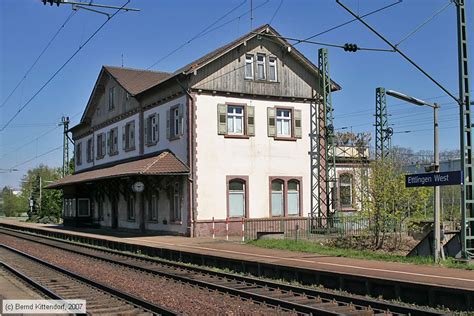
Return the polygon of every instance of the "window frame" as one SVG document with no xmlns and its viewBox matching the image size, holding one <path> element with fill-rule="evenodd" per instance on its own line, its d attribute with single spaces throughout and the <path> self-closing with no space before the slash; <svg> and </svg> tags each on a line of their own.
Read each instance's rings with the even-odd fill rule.
<svg viewBox="0 0 474 316">
<path fill-rule="evenodd" d="M 91 202 L 89 198 L 78 198 L 77 201 L 77 217 L 90 217 L 91 215 Z M 79 206 L 81 201 L 87 201 L 87 215 L 82 215 L 80 214 L 80 210 Z"/>
<path fill-rule="evenodd" d="M 94 149 L 93 151 L 94 145 L 94 137 L 90 137 L 87 141 L 87 159 L 86 159 L 88 163 L 90 163 L 94 161 Z"/>
<path fill-rule="evenodd" d="M 171 188 L 170 201 L 170 222 L 176 224 L 181 224 L 182 222 L 182 207 L 181 203 L 182 199 L 182 184 L 180 180 L 176 180 Z M 179 216 L 175 216 L 178 215 L 179 213 Z M 177 199 L 178 201 L 175 200 Z"/>
<path fill-rule="evenodd" d="M 118 146 L 118 128 L 117 126 L 115 127 L 110 129 L 109 132 L 110 133 L 109 136 L 110 137 L 109 141 L 109 143 L 110 141 L 108 150 L 109 156 L 114 156 L 118 154 L 119 153 Z"/>
<path fill-rule="evenodd" d="M 106 138 L 106 133 L 102 132 L 102 133 L 97 134 L 96 141 L 97 150 L 96 159 L 99 160 L 105 157 L 105 152 L 103 152 L 103 150 L 102 143 L 104 142 L 104 138 Z M 107 147 L 108 146 L 105 146 L 106 148 L 105 148 L 107 152 Z M 99 140 L 100 138 L 100 142 Z"/>
<path fill-rule="evenodd" d="M 245 58 L 244 63 L 245 61 L 244 74 L 244 78 L 247 80 L 254 80 L 255 76 L 255 71 L 254 67 L 255 59 L 255 55 L 253 54 L 245 54 Z M 247 65 L 250 65 L 251 69 L 251 76 L 248 76 L 247 73 Z M 249 62 L 247 58 L 250 58 L 250 62 Z"/>
<path fill-rule="evenodd" d="M 114 86 L 109 88 L 108 103 L 108 110 L 111 111 L 115 109 L 115 89 L 116 87 Z"/>
<path fill-rule="evenodd" d="M 127 151 L 131 151 L 135 150 L 136 146 L 134 137 L 135 138 L 136 133 L 135 132 L 135 120 L 131 120 L 125 124 L 125 141 L 124 150 Z M 133 138 L 133 146 L 131 146 L 132 140 Z"/>
<path fill-rule="evenodd" d="M 263 53 L 257 53 L 256 56 L 255 60 L 256 66 L 256 74 L 255 79 L 259 81 L 266 81 L 267 79 L 267 72 L 266 74 L 267 68 L 266 61 L 267 63 L 267 55 Z M 258 69 L 260 65 L 263 66 L 263 78 L 259 78 L 259 71 Z M 259 61 L 258 59 L 259 57 L 263 57 L 263 61 Z"/>
<path fill-rule="evenodd" d="M 159 191 L 156 191 L 158 192 L 149 195 L 148 198 L 148 214 L 147 218 L 149 222 L 158 222 L 159 204 Z M 153 202 L 155 198 L 156 200 L 156 213 L 153 207 Z"/>
<path fill-rule="evenodd" d="M 129 194 L 126 201 L 127 201 L 127 221 L 135 222 L 136 220 L 136 200 L 135 195 L 136 194 L 133 193 Z"/>
<path fill-rule="evenodd" d="M 226 121 L 227 131 L 226 135 L 233 137 L 237 136 L 238 137 L 247 136 L 247 106 L 246 104 L 234 103 L 226 103 Z M 228 126 L 229 118 L 229 107 L 236 108 L 242 108 L 242 112 L 239 116 L 239 114 L 232 114 L 231 117 L 241 117 L 242 119 L 242 131 L 241 133 L 229 132 Z M 234 119 L 234 124 L 235 124 L 235 120 Z M 235 125 L 234 126 L 234 131 L 235 129 Z"/>
<path fill-rule="evenodd" d="M 337 193 L 339 209 L 344 210 L 355 210 L 354 205 L 354 177 L 353 173 L 347 171 L 343 171 L 338 173 L 338 191 Z M 349 186 L 350 196 L 350 205 L 343 205 L 341 195 L 343 185 L 345 187 Z M 343 183 L 340 178 L 344 176 L 349 176 L 349 183 Z"/>
<path fill-rule="evenodd" d="M 278 72 L 277 68 L 278 63 L 277 60 L 278 60 L 276 56 L 268 56 L 268 81 L 271 82 L 278 82 Z M 274 72 L 275 78 L 274 80 L 270 79 L 270 75 L 271 71 L 270 72 L 271 66 L 273 66 L 275 70 Z"/>
<path fill-rule="evenodd" d="M 82 165 L 82 141 L 76 144 L 75 153 L 76 165 L 78 166 Z"/>
<path fill-rule="evenodd" d="M 294 108 L 292 107 L 288 107 L 276 106 L 275 109 L 275 127 L 276 131 L 275 138 L 280 139 L 291 139 L 295 138 L 294 135 Z M 290 134 L 288 135 L 283 135 L 279 134 L 278 129 L 278 121 L 280 120 L 289 121 L 290 127 Z M 284 117 L 279 117 L 278 115 L 278 111 L 287 111 L 290 113 L 290 117 L 288 119 Z"/>
<path fill-rule="evenodd" d="M 157 144 L 159 139 L 159 114 L 157 113 L 153 113 L 148 115 L 145 122 L 146 126 L 147 135 L 146 136 L 146 144 L 147 146 L 151 146 Z"/>
<path fill-rule="evenodd" d="M 269 208 L 268 213 L 270 218 L 295 217 L 303 217 L 303 176 L 269 176 Z M 279 181 L 283 182 L 283 214 L 280 216 L 273 216 L 272 211 L 272 181 Z M 298 214 L 288 214 L 288 183 L 291 181 L 297 181 L 299 189 L 298 203 L 299 208 L 298 210 Z"/>
<path fill-rule="evenodd" d="M 249 176 L 237 175 L 227 175 L 226 178 L 226 218 L 231 218 L 235 219 L 244 218 L 249 218 Z M 230 216 L 230 182 L 233 181 L 238 181 L 243 182 L 244 186 L 244 216 Z"/>
</svg>

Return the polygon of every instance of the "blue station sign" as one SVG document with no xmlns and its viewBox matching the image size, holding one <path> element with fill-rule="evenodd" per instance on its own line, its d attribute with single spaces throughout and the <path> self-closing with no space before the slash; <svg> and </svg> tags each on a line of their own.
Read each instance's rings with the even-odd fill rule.
<svg viewBox="0 0 474 316">
<path fill-rule="evenodd" d="M 419 174 L 405 175 L 405 181 L 406 187 L 420 187 L 435 186 L 452 185 L 463 184 L 463 173 L 460 171 L 453 171 L 451 172 L 427 173 Z"/>
</svg>

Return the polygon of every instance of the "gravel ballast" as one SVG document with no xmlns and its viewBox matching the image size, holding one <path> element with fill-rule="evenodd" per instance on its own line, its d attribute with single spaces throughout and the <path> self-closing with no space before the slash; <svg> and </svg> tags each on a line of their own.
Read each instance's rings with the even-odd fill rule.
<svg viewBox="0 0 474 316">
<path fill-rule="evenodd" d="M 250 315 L 287 314 L 286 312 L 217 292 L 145 273 L 80 255 L 61 250 L 5 235 L 1 235 L 0 241 L 4 244 L 79 274 L 117 289 L 173 310 L 179 313 L 190 315 Z"/>
</svg>

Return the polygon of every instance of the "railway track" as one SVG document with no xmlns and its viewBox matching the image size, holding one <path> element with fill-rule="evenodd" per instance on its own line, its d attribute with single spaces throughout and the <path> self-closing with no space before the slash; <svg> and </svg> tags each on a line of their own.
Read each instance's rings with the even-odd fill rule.
<svg viewBox="0 0 474 316">
<path fill-rule="evenodd" d="M 319 315 L 437 315 L 444 314 L 429 309 L 400 305 L 352 295 L 337 294 L 319 289 L 289 285 L 251 277 L 215 271 L 209 269 L 153 258 L 147 258 L 136 255 L 84 245 L 80 245 L 62 240 L 1 228 L 0 233 L 63 250 L 100 260 L 113 264 L 172 279 L 236 296 L 289 310 L 292 310 L 300 314 Z"/>
<path fill-rule="evenodd" d="M 15 275 L 46 296 L 52 299 L 63 300 L 84 299 L 87 303 L 87 314 L 123 314 L 132 315 L 176 315 L 176 313 L 157 305 L 152 304 L 88 279 L 69 271 L 51 264 L 40 259 L 5 245 L 0 245 L 0 259 L 2 267 Z"/>
</svg>

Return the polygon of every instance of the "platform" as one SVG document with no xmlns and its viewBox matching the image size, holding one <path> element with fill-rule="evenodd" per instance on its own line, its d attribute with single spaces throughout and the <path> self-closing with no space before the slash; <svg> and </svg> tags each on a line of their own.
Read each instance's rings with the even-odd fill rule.
<svg viewBox="0 0 474 316">
<path fill-rule="evenodd" d="M 317 283 L 329 288 L 342 289 L 358 294 L 369 294 L 377 296 L 403 298 L 409 292 L 421 297 L 407 300 L 416 302 L 425 299 L 433 303 L 443 304 L 443 292 L 446 297 L 454 295 L 460 296 L 458 304 L 467 304 L 471 308 L 474 303 L 474 271 L 421 265 L 346 258 L 255 247 L 235 241 L 215 240 L 207 238 L 192 238 L 172 236 L 152 236 L 134 235 L 124 232 L 116 232 L 105 229 L 85 229 L 80 231 L 67 229 L 62 226 L 26 223 L 15 220 L 0 219 L 0 226 L 13 226 L 46 232 L 51 236 L 67 235 L 74 236 L 76 240 L 87 239 L 98 245 L 110 245 L 114 248 L 141 252 L 169 259 L 214 266 L 265 276 L 286 279 L 295 279 L 303 283 Z"/>
</svg>

